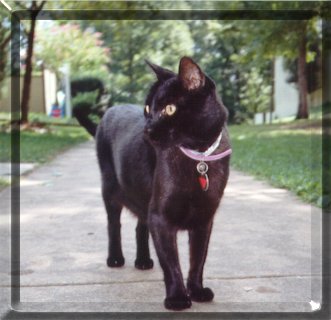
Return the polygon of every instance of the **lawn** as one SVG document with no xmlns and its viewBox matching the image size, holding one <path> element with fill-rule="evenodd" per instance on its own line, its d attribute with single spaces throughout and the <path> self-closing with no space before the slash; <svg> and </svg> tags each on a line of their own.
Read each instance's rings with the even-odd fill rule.
<svg viewBox="0 0 331 320">
<path fill-rule="evenodd" d="M 28 162 L 43 163 L 48 161 L 61 152 L 76 144 L 87 140 L 89 137 L 83 128 L 77 126 L 49 125 L 49 131 L 42 133 L 30 131 L 24 131 L 20 132 L 20 162 Z M 5 162 L 10 161 L 11 149 L 11 133 L 0 132 L 0 162 Z"/>
<path fill-rule="evenodd" d="M 50 160 L 55 156 L 60 153 L 77 144 L 87 140 L 90 137 L 83 128 L 77 125 L 75 119 L 54 119 L 50 118 L 45 115 L 35 114 L 31 114 L 30 117 L 31 123 L 37 122 L 45 124 L 45 128 L 39 130 L 31 130 L 21 131 L 19 134 L 19 149 L 17 144 L 12 149 L 12 135 L 6 131 L 10 118 L 10 114 L 6 113 L 0 113 L 0 162 L 11 162 L 11 153 L 19 150 L 19 153 L 20 162 L 44 163 Z M 0 178 L 0 190 L 8 185 L 8 181 Z"/>
<path fill-rule="evenodd" d="M 20 145 L 18 150 L 17 145 L 11 148 L 11 135 L 12 134 L 0 131 L 0 162 L 11 162 L 11 152 L 19 150 L 19 154 L 20 162 L 44 163 L 50 160 L 58 154 L 77 144 L 87 140 L 89 136 L 83 128 L 76 126 L 50 125 L 45 133 L 29 131 L 21 131 L 19 137 Z M 9 185 L 8 181 L 0 178 L 0 190 Z"/>
<path fill-rule="evenodd" d="M 312 203 L 320 207 L 325 206 L 329 204 L 330 199 L 326 197 L 322 197 L 322 141 L 321 131 L 318 127 L 318 121 L 313 122 L 313 127 L 310 121 L 287 124 L 230 126 L 230 132 L 233 149 L 233 155 L 231 161 L 233 167 L 262 179 L 266 180 L 274 186 L 288 189 L 292 191 L 305 201 Z"/>
</svg>

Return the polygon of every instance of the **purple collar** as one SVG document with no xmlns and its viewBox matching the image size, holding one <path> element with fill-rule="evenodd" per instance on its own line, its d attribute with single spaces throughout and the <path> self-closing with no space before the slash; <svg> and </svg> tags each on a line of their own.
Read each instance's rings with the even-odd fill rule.
<svg viewBox="0 0 331 320">
<path fill-rule="evenodd" d="M 204 152 L 200 152 L 195 150 L 188 149 L 181 146 L 180 145 L 180 150 L 188 157 L 194 160 L 201 161 L 214 161 L 219 160 L 231 154 L 232 153 L 232 149 L 231 148 L 223 152 L 219 153 L 220 154 L 211 155 L 219 146 L 221 142 L 222 136 L 222 130 L 220 134 L 214 143 Z"/>
</svg>

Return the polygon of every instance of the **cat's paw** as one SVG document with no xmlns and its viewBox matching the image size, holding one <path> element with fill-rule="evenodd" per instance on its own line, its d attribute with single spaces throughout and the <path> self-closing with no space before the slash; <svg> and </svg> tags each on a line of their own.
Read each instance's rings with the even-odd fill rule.
<svg viewBox="0 0 331 320">
<path fill-rule="evenodd" d="M 164 304 L 165 308 L 172 310 L 176 310 L 177 311 L 185 309 L 190 308 L 192 304 L 190 297 L 187 295 L 183 295 L 179 296 L 168 297 L 164 300 Z"/>
<path fill-rule="evenodd" d="M 135 267 L 140 270 L 145 270 L 152 269 L 154 264 L 153 260 L 151 259 L 136 259 L 135 262 Z"/>
<path fill-rule="evenodd" d="M 107 262 L 108 267 L 114 268 L 118 267 L 122 267 L 124 265 L 125 261 L 124 257 L 108 257 Z"/>
<path fill-rule="evenodd" d="M 213 300 L 214 296 L 214 295 L 213 291 L 209 288 L 196 288 L 189 290 L 189 292 L 190 296 L 192 300 L 192 301 L 199 302 L 208 302 Z"/>
</svg>

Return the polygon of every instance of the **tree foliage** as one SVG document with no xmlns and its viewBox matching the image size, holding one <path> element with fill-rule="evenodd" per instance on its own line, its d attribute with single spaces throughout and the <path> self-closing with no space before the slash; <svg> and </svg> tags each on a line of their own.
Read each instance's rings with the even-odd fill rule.
<svg viewBox="0 0 331 320">
<path fill-rule="evenodd" d="M 90 29 L 82 30 L 78 24 L 69 24 L 59 25 L 55 24 L 48 27 L 40 24 L 37 31 L 36 42 L 36 59 L 43 63 L 44 66 L 56 73 L 59 77 L 60 70 L 64 63 L 70 64 L 70 70 L 72 77 L 81 77 L 87 75 L 95 75 L 107 80 L 109 72 L 107 67 L 110 61 L 109 54 L 109 49 L 103 46 L 102 34 L 98 32 L 94 32 Z"/>
<path fill-rule="evenodd" d="M 312 44 L 316 45 L 319 41 L 318 17 L 317 16 L 309 20 L 279 20 L 257 21 L 242 21 L 236 26 L 245 39 L 247 44 L 250 43 L 251 45 L 246 45 L 246 52 L 241 58 L 241 62 L 262 61 L 267 59 L 271 60 L 278 56 L 282 56 L 288 59 L 297 60 L 297 77 L 299 93 L 299 102 L 297 118 L 307 118 L 309 113 L 307 99 L 308 87 L 306 70 L 308 62 L 314 61 L 316 51 L 311 50 Z"/>
<path fill-rule="evenodd" d="M 9 16 L 8 11 L 4 6 L 0 4 L 0 86 L 2 86 L 7 73 L 8 73 L 8 64 L 9 48 L 11 33 L 10 17 Z M 2 91 L 0 88 L 0 98 L 1 96 Z"/>
<path fill-rule="evenodd" d="M 246 52 L 247 41 L 238 27 L 239 21 L 229 21 L 225 22 L 215 21 L 191 21 L 190 24 L 195 44 L 195 58 L 204 65 L 205 69 L 210 76 L 216 81 L 220 96 L 229 110 L 229 120 L 232 122 L 239 122 L 257 112 L 264 112 L 270 109 L 271 95 L 271 67 L 268 59 L 253 59 L 249 61 L 242 59 Z M 255 92 L 259 92 L 258 96 Z"/>
<path fill-rule="evenodd" d="M 23 30 L 26 34 L 27 41 L 26 50 L 25 69 L 23 81 L 23 87 L 21 105 L 21 117 L 19 122 L 22 124 L 28 123 L 30 97 L 30 91 L 32 78 L 33 64 L 34 44 L 35 32 L 37 21 L 37 17 L 39 13 L 42 9 L 46 2 L 46 1 L 28 1 L 22 4 L 20 3 L 18 4 L 28 11 L 30 16 L 29 25 L 26 29 L 23 26 Z"/>
<path fill-rule="evenodd" d="M 105 43 L 110 49 L 111 58 L 110 75 L 110 88 L 112 103 L 129 102 L 143 104 L 145 93 L 153 78 L 153 76 L 146 66 L 145 59 L 172 69 L 177 69 L 178 65 L 178 57 L 185 55 L 191 55 L 193 51 L 193 42 L 187 24 L 182 21 L 175 21 L 167 20 L 163 21 L 149 20 L 113 20 L 115 21 L 95 22 L 91 23 L 96 30 L 102 30 L 104 37 Z"/>
<path fill-rule="evenodd" d="M 251 117 L 254 113 L 272 110 L 272 96 L 273 88 L 272 62 L 276 56 L 282 56 L 297 63 L 295 69 L 300 95 L 300 101 L 298 117 L 307 116 L 307 63 L 315 60 L 317 50 L 311 50 L 320 40 L 319 17 L 320 3 L 309 3 L 309 8 L 314 16 L 307 20 L 290 20 L 292 10 L 303 9 L 302 4 L 296 1 L 263 3 L 238 1 L 229 3 L 208 2 L 208 9 L 227 9 L 234 10 L 241 9 L 256 10 L 256 20 L 135 20 L 137 16 L 128 14 L 127 20 L 101 20 L 83 21 L 74 21 L 69 25 L 66 20 L 45 29 L 45 24 L 37 30 L 36 58 L 57 73 L 63 62 L 70 63 L 74 77 L 95 76 L 102 77 L 111 94 L 111 103 L 129 102 L 142 104 L 147 90 L 153 80 L 153 73 L 149 71 L 145 63 L 145 59 L 176 71 L 180 56 L 187 55 L 193 56 L 210 76 L 216 81 L 220 96 L 230 111 L 230 121 L 238 121 L 243 117 Z M 139 8 L 147 10 L 160 9 L 160 2 L 138 1 L 136 2 L 114 2 L 110 8 L 122 10 Z M 191 2 L 182 1 L 179 3 L 171 2 L 161 5 L 167 9 L 185 9 L 196 8 L 201 5 Z M 274 10 L 275 20 L 263 20 L 264 13 L 261 9 Z M 61 9 L 65 1 L 60 2 L 47 2 L 46 6 Z M 92 4 L 85 2 L 74 3 L 77 9 L 88 9 Z M 288 16 L 276 20 L 278 10 L 288 10 Z M 94 2 L 93 9 L 105 8 L 103 2 Z M 28 10 L 30 5 L 38 1 L 26 1 L 25 6 Z"/>
</svg>

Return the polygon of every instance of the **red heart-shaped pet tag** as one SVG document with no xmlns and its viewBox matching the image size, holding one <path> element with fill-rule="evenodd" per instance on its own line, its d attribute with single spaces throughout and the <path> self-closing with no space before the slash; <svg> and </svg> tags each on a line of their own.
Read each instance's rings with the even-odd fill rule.
<svg viewBox="0 0 331 320">
<path fill-rule="evenodd" d="M 200 175 L 198 179 L 199 179 L 200 187 L 201 185 L 202 190 L 206 191 L 207 190 L 209 185 L 208 177 L 205 173 L 205 175 Z"/>
</svg>

